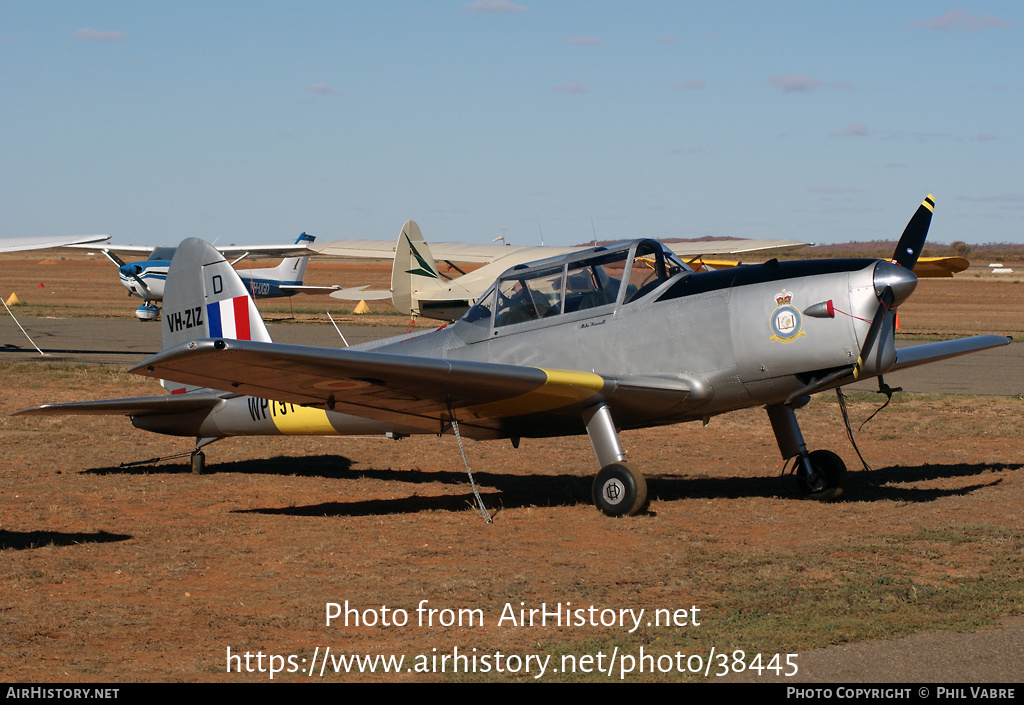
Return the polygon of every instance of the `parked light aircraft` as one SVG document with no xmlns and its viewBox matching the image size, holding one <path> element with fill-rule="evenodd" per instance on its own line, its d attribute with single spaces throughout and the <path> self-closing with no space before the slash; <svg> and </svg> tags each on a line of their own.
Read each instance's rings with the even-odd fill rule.
<svg viewBox="0 0 1024 705">
<path fill-rule="evenodd" d="M 293 245 L 281 245 L 225 248 L 224 253 L 238 258 L 232 264 L 247 256 L 256 257 L 286 256 L 277 267 L 242 270 L 242 277 L 248 291 L 258 298 L 288 297 L 298 293 L 325 293 L 339 288 L 335 287 L 302 286 L 309 258 L 309 246 L 316 238 L 302 232 Z M 145 302 L 135 311 L 139 320 L 153 320 L 160 312 L 156 303 L 163 300 L 166 279 L 168 270 L 175 251 L 173 247 L 129 247 L 104 248 L 103 252 L 119 269 L 120 280 L 131 295 L 141 297 Z M 114 252 L 149 252 L 149 259 L 126 263 Z"/>
<path fill-rule="evenodd" d="M 165 301 L 164 351 L 132 368 L 132 372 L 166 380 L 169 396 L 45 405 L 19 414 L 125 414 L 141 429 L 197 438 L 192 467 L 203 466 L 202 446 L 225 436 L 272 434 L 458 434 L 476 439 L 508 439 L 517 447 L 522 438 L 588 434 L 600 467 L 592 489 L 594 503 L 608 515 L 632 515 L 646 506 L 644 475 L 625 461 L 618 430 L 701 420 L 746 407 L 765 406 L 783 459 L 794 459 L 799 486 L 813 499 L 833 499 L 842 492 L 845 467 L 838 455 L 826 450 L 808 451 L 795 414 L 812 394 L 869 377 L 1010 343 L 1006 336 L 979 336 L 895 349 L 894 309 L 908 299 L 918 282 L 912 270 L 925 239 L 934 204 L 929 195 L 908 224 L 891 261 L 863 259 L 781 262 L 696 273 L 656 240 L 636 240 L 518 265 L 504 272 L 459 321 L 435 331 L 399 337 L 343 350 L 274 344 L 236 273 L 214 248 L 196 239 L 183 241 L 171 265 Z"/>
<path fill-rule="evenodd" d="M 352 301 L 390 299 L 399 312 L 438 320 L 451 321 L 458 319 L 471 307 L 497 276 L 511 267 L 534 260 L 590 250 L 585 246 L 568 247 L 483 245 L 451 243 L 438 243 L 428 246 L 417 224 L 411 220 L 405 222 L 396 243 L 377 240 L 334 240 L 315 247 L 321 254 L 338 256 L 394 259 L 390 290 L 369 290 L 367 286 L 342 289 L 330 295 L 335 298 Z M 732 255 L 777 253 L 807 246 L 811 244 L 792 240 L 734 240 L 672 243 L 666 246 L 685 261 L 708 255 Z M 459 272 L 460 276 L 452 278 L 442 274 L 436 264 L 435 257 Z M 466 274 L 453 263 L 483 263 L 482 267 Z"/>
</svg>

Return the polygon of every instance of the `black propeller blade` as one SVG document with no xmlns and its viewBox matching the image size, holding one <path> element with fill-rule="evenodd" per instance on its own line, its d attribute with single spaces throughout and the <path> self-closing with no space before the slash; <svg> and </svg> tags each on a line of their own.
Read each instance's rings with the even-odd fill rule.
<svg viewBox="0 0 1024 705">
<path fill-rule="evenodd" d="M 864 340 L 859 356 L 854 366 L 853 373 L 853 378 L 858 380 L 864 364 L 864 358 L 870 351 L 880 330 L 882 324 L 895 299 L 895 296 L 891 287 L 886 286 L 879 297 L 879 306 L 876 311 Z"/>
<path fill-rule="evenodd" d="M 933 197 L 930 193 L 924 200 L 907 225 L 898 243 L 891 261 L 913 271 L 925 243 L 935 203 Z"/>
</svg>

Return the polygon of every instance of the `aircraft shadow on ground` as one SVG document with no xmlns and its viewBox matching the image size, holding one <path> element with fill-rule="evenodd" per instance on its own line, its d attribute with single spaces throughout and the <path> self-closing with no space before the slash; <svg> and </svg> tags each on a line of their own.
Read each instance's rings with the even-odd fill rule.
<svg viewBox="0 0 1024 705">
<path fill-rule="evenodd" d="M 119 356 L 128 355 L 149 356 L 156 355 L 158 351 L 143 351 L 119 349 L 104 350 L 100 349 L 56 349 L 42 348 L 43 355 L 66 355 L 85 356 L 84 360 L 79 360 L 75 362 L 87 362 L 91 356 L 100 355 L 115 355 Z M 38 358 L 40 353 L 34 348 L 17 346 L 13 344 L 5 344 L 0 347 L 0 353 L 25 354 L 31 354 Z"/>
<path fill-rule="evenodd" d="M 92 543 L 103 543 L 129 540 L 132 536 L 121 534 L 114 534 L 103 531 L 88 533 L 75 533 L 48 531 L 35 531 L 21 532 L 0 530 L 0 550 L 16 550 L 40 548 L 50 546 L 65 546 Z"/>
<path fill-rule="evenodd" d="M 852 502 L 896 501 L 909 502 L 926 502 L 952 496 L 963 496 L 982 488 L 1000 484 L 1002 472 L 1020 469 L 1024 464 L 994 464 L 926 464 L 918 466 L 896 466 L 870 470 L 851 470 L 847 473 L 844 493 L 839 501 Z M 691 498 L 709 499 L 714 498 L 775 497 L 804 500 L 796 479 L 792 474 L 771 477 L 749 478 L 709 477 L 693 478 L 676 478 L 664 475 L 647 479 L 648 497 L 668 501 Z M 914 487 L 907 484 L 942 479 L 975 477 L 988 474 L 986 481 L 960 487 L 943 489 Z"/>
<path fill-rule="evenodd" d="M 329 479 L 348 479 L 361 476 L 366 473 L 350 470 L 354 461 L 343 456 L 321 455 L 296 457 L 280 456 L 268 459 L 259 459 L 207 464 L 203 474 L 207 475 L 232 473 L 264 475 L 282 475 L 302 477 L 319 477 Z M 112 466 L 83 470 L 81 474 L 107 475 L 191 474 L 191 468 L 188 451 L 181 457 L 169 457 L 167 464 L 157 464 L 159 459 L 151 459 L 126 463 L 120 466 Z"/>
<path fill-rule="evenodd" d="M 303 516 L 355 516 L 414 513 L 433 510 L 457 511 L 476 506 L 466 473 L 462 470 L 438 471 L 381 469 L 377 468 L 353 469 L 353 461 L 343 456 L 320 455 L 297 457 L 278 456 L 273 458 L 210 464 L 206 467 L 209 474 L 237 473 L 351 480 L 363 478 L 409 484 L 440 484 L 465 488 L 465 492 L 454 495 L 426 496 L 414 494 L 400 498 L 333 502 L 281 508 L 255 508 L 238 512 Z M 982 488 L 999 484 L 1003 473 L 1020 469 L 1024 464 L 925 464 L 918 466 L 894 466 L 871 470 L 850 470 L 847 474 L 846 489 L 840 501 L 881 501 L 926 502 L 952 496 L 963 496 Z M 485 503 L 493 513 L 495 509 L 552 506 L 568 506 L 591 502 L 592 478 L 573 475 L 511 475 L 476 470 L 473 475 Z M 647 477 L 648 496 L 655 501 L 726 498 L 731 499 L 756 497 L 804 500 L 792 474 L 755 477 L 676 476 L 661 474 Z M 175 464 L 93 469 L 82 472 L 94 474 L 186 474 L 190 472 L 189 464 Z M 978 477 L 980 482 L 954 488 L 919 488 L 911 484 L 935 480 Z M 339 487 L 339 496 L 344 496 L 344 488 Z"/>
</svg>

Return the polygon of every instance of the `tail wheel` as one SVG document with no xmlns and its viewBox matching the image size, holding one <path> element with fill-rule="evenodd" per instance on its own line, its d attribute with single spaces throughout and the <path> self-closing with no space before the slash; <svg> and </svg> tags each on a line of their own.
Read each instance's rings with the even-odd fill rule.
<svg viewBox="0 0 1024 705">
<path fill-rule="evenodd" d="M 595 479 L 592 489 L 592 498 L 598 509 L 608 516 L 631 516 L 640 512 L 647 504 L 647 491 L 646 482 L 641 473 L 624 463 L 611 463 L 600 470 Z"/>
<path fill-rule="evenodd" d="M 835 500 L 842 495 L 845 481 L 846 467 L 841 458 L 836 454 L 827 450 L 817 450 L 809 454 L 808 460 L 820 479 L 813 488 L 807 481 L 807 474 L 802 464 L 798 465 L 797 478 L 801 493 L 807 498 L 823 502 Z"/>
</svg>

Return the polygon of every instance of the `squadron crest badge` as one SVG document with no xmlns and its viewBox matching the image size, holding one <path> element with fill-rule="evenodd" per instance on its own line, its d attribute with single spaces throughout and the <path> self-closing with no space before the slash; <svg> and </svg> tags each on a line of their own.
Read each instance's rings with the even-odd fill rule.
<svg viewBox="0 0 1024 705">
<path fill-rule="evenodd" d="M 771 332 L 770 341 L 786 343 L 791 342 L 805 335 L 801 328 L 801 316 L 799 311 L 791 305 L 793 294 L 785 290 L 775 295 L 776 308 L 770 319 Z"/>
</svg>

